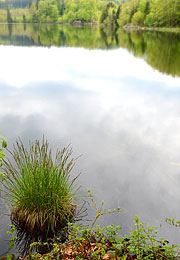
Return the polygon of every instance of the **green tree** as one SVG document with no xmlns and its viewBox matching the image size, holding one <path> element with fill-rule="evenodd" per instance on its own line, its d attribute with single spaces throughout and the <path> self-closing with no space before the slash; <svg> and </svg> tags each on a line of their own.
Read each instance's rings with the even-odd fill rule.
<svg viewBox="0 0 180 260">
<path fill-rule="evenodd" d="M 40 23 L 43 22 L 56 22 L 59 16 L 59 13 L 57 5 L 53 4 L 55 3 L 51 1 L 39 1 L 38 9 L 37 14 L 37 18 Z"/>
<path fill-rule="evenodd" d="M 29 19 L 28 18 L 29 22 L 37 22 L 37 17 L 36 12 L 37 12 L 36 8 L 36 4 L 34 3 L 32 3 L 29 7 L 29 14 L 30 12 Z"/>
<path fill-rule="evenodd" d="M 144 14 L 141 12 L 139 11 L 135 13 L 132 18 L 132 23 L 135 25 L 143 25 L 144 23 Z"/>
<path fill-rule="evenodd" d="M 139 6 L 139 0 L 131 0 L 131 1 L 123 3 L 121 6 L 121 10 L 119 16 L 118 23 L 121 27 L 122 26 L 131 22 L 132 16 L 133 18 L 134 13 L 136 13 Z"/>
<path fill-rule="evenodd" d="M 7 21 L 8 23 L 12 23 L 13 22 L 10 10 L 9 9 L 8 7 L 7 12 Z"/>
<path fill-rule="evenodd" d="M 163 0 L 165 1 L 157 0 L 151 0 L 150 5 L 150 11 L 145 20 L 145 24 L 149 26 L 176 26 L 180 25 L 180 0 Z"/>
<path fill-rule="evenodd" d="M 26 17 L 24 13 L 23 16 L 23 23 L 26 23 Z"/>
<path fill-rule="evenodd" d="M 144 25 L 144 21 L 148 12 L 149 12 L 149 0 L 140 0 L 139 5 L 139 6 L 136 13 L 133 16 L 131 22 L 136 25 L 142 25 L 140 26 Z"/>
<path fill-rule="evenodd" d="M 100 19 L 100 23 L 104 23 L 104 24 L 112 27 L 116 27 L 117 25 L 117 17 L 119 17 L 118 12 L 119 9 L 115 3 L 111 2 L 107 4 L 103 9 Z"/>
<path fill-rule="evenodd" d="M 32 0 L 30 0 L 29 3 L 28 8 L 30 8 L 32 4 Z"/>
<path fill-rule="evenodd" d="M 66 0 L 65 5 L 65 10 L 63 16 L 63 21 L 72 22 L 78 20 L 78 21 L 87 22 L 97 22 L 99 19 L 102 7 L 100 0 L 72 0 L 70 1 Z"/>
<path fill-rule="evenodd" d="M 114 8 L 115 6 L 113 2 L 110 2 L 105 6 L 104 7 L 102 10 L 102 12 L 100 18 L 100 23 L 105 23 L 106 20 L 108 16 L 108 12 L 110 8 Z"/>
<path fill-rule="evenodd" d="M 138 11 L 145 15 L 148 9 L 148 5 L 149 1 L 147 0 L 140 0 Z"/>
<path fill-rule="evenodd" d="M 36 7 L 37 11 L 39 7 L 39 1 L 41 0 L 36 0 Z"/>
</svg>

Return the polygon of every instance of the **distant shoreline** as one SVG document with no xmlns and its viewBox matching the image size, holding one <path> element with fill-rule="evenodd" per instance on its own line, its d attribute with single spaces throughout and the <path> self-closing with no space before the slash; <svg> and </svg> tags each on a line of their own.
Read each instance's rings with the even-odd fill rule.
<svg viewBox="0 0 180 260">
<path fill-rule="evenodd" d="M 119 27 L 117 27 L 117 31 L 120 28 L 128 32 L 137 31 L 152 31 L 167 32 L 180 33 L 180 27 L 154 27 L 138 26 L 131 24 L 126 24 L 126 25 Z M 48 25 L 67 25 L 79 27 L 83 26 L 87 26 L 104 27 L 109 27 L 101 23 L 95 23 L 91 22 L 87 23 L 79 21 L 74 21 L 76 22 L 61 22 L 41 23 L 30 23 L 14 22 L 10 23 L 4 22 L 0 22 L 0 25 L 5 25 L 3 24 L 10 25 L 25 24 Z"/>
<path fill-rule="evenodd" d="M 123 29 L 130 32 L 133 31 L 139 31 L 137 30 L 144 31 L 154 31 L 167 32 L 171 32 L 180 33 L 180 28 L 170 27 L 150 27 L 140 26 L 136 26 L 132 24 L 127 24 L 122 27 L 118 27 L 120 28 L 124 28 Z"/>
</svg>

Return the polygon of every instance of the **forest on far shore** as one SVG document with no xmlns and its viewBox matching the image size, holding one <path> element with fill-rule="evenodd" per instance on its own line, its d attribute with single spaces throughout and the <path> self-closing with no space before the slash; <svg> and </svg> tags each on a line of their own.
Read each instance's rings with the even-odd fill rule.
<svg viewBox="0 0 180 260">
<path fill-rule="evenodd" d="M 0 0 L 0 22 L 16 23 L 20 22 L 27 23 L 80 23 L 90 23 L 103 24 L 115 28 L 123 26 L 130 23 L 134 25 L 153 27 L 180 27 L 180 0 L 168 0 L 164 1 L 160 0 L 131 0 L 127 1 L 119 0 L 110 1 L 104 0 L 6 0 Z"/>
</svg>

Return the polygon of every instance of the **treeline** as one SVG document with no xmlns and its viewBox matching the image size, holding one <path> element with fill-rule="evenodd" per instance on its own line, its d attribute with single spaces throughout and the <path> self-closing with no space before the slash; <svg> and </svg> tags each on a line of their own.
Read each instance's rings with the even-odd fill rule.
<svg viewBox="0 0 180 260">
<path fill-rule="evenodd" d="M 31 2 L 29 5 L 29 9 L 31 14 L 32 22 L 49 22 L 70 23 L 74 22 L 91 23 L 97 23 L 101 22 L 101 17 L 103 8 L 104 8 L 110 4 L 117 8 L 122 2 L 122 0 L 115 0 L 112 2 L 105 0 L 51 0 L 47 1 L 41 0 L 36 3 Z"/>
<path fill-rule="evenodd" d="M 121 4 L 121 10 L 119 15 L 118 22 L 117 20 L 119 26 L 122 26 L 126 24 L 131 23 L 135 25 L 154 27 L 167 27 L 175 27 L 180 25 L 180 0 L 131 0 L 131 1 Z"/>
<path fill-rule="evenodd" d="M 10 0 L 9 0 L 9 4 L 7 10 L 0 8 L 0 22 L 4 22 L 6 21 L 10 23 L 12 22 L 45 23 L 61 23 L 68 22 L 66 23 L 76 22 L 95 23 L 99 23 L 103 8 L 107 6 L 111 2 L 108 0 L 29 0 L 28 7 L 23 9 L 21 8 L 13 8 L 10 2 L 16 4 L 15 0 Z M 122 0 L 114 0 L 112 4 L 117 7 L 121 4 Z M 23 0 L 16 0 L 19 4 Z M 24 0 L 27 3 L 27 0 Z M 4 0 L 0 0 L 0 2 Z"/>
<path fill-rule="evenodd" d="M 12 22 L 45 23 L 96 23 L 100 23 L 116 28 L 123 26 L 130 23 L 134 25 L 153 27 L 180 27 L 180 0 L 132 0 L 128 1 L 118 0 L 111 1 L 105 0 L 8 0 L 4 2 L 11 4 L 14 3 L 16 7 L 28 3 L 28 7 L 23 9 L 11 8 L 8 6 L 7 10 L 0 9 L 0 22 Z M 0 0 L 0 4 L 3 4 L 4 0 Z"/>
<path fill-rule="evenodd" d="M 180 0 L 137 0 L 121 1 L 123 0 L 108 1 L 92 0 L 87 1 L 83 0 L 65 0 L 64 13 L 61 21 L 72 21 L 76 20 L 85 21 L 95 21 L 107 25 L 112 26 L 115 28 L 123 26 L 130 23 L 134 25 L 140 26 L 157 27 L 180 27 Z M 92 12 L 93 15 L 89 14 Z"/>
<path fill-rule="evenodd" d="M 19 8 L 24 8 L 28 7 L 30 0 L 0 0 L 0 9 L 6 9 L 10 8 L 8 9 Z"/>
<path fill-rule="evenodd" d="M 37 3 L 40 1 L 38 0 L 0 0 L 0 9 L 7 9 L 7 8 L 11 9 L 16 8 L 24 8 L 28 7 L 31 2 L 35 2 Z M 118 4 L 120 4 L 125 1 L 128 1 L 126 0 L 112 0 Z M 105 0 L 104 1 L 108 2 L 111 0 Z M 64 2 L 64 0 L 59 0 L 62 2 Z"/>
</svg>

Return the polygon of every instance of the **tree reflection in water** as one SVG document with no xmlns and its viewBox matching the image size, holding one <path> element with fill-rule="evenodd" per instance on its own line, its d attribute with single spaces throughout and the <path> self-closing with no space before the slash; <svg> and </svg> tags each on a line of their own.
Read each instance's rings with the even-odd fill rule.
<svg viewBox="0 0 180 260">
<path fill-rule="evenodd" d="M 175 76 L 180 76 L 180 61 L 178 58 L 180 55 L 180 34 L 173 33 L 146 31 L 137 31 L 127 32 L 121 29 L 115 30 L 113 28 L 103 27 L 77 26 L 79 27 L 64 25 L 48 25 L 28 24 L 25 26 L 22 24 L 15 24 L 10 26 L 6 24 L 0 24 L 0 44 L 7 45 L 30 46 L 44 46 L 48 47 L 55 46 L 60 47 L 64 46 L 69 47 L 81 47 L 91 49 L 110 49 L 122 47 L 125 48 L 136 56 L 145 59 L 148 64 L 155 69 L 159 70 L 161 72 Z"/>
</svg>

